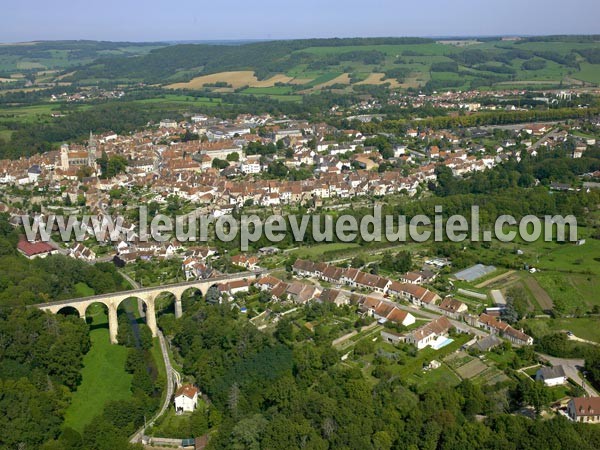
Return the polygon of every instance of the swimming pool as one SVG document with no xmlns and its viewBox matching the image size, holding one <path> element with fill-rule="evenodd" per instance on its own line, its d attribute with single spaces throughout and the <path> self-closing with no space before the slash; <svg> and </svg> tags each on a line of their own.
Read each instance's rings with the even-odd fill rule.
<svg viewBox="0 0 600 450">
<path fill-rule="evenodd" d="M 436 350 L 438 350 L 452 343 L 454 340 L 450 338 L 447 338 L 443 336 L 438 336 L 435 341 L 431 344 L 431 347 Z"/>
</svg>

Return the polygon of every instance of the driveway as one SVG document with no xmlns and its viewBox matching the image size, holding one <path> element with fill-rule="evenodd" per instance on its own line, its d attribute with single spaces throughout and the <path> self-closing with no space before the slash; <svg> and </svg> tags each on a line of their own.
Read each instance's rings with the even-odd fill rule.
<svg viewBox="0 0 600 450">
<path fill-rule="evenodd" d="M 598 394 L 590 384 L 588 381 L 583 379 L 580 373 L 585 365 L 585 359 L 574 359 L 558 358 L 538 353 L 538 356 L 543 360 L 547 361 L 553 366 L 562 365 L 568 378 L 572 379 L 576 383 L 584 388 L 587 394 L 591 396 L 598 396 Z"/>
</svg>

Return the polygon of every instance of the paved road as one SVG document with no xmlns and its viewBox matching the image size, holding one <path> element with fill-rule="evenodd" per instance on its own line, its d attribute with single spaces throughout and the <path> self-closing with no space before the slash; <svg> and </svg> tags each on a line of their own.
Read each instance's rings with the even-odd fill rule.
<svg viewBox="0 0 600 450">
<path fill-rule="evenodd" d="M 167 389 L 161 409 L 157 413 L 148 423 L 149 426 L 152 426 L 154 422 L 166 412 L 171 402 L 174 393 L 175 385 L 174 379 L 179 380 L 179 374 L 176 373 L 172 367 L 169 358 L 167 345 L 164 336 L 160 330 L 158 330 L 158 336 L 162 354 L 165 365 L 167 377 Z M 133 443 L 141 442 L 145 432 L 145 426 L 143 426 L 131 437 L 130 442 Z"/>
<path fill-rule="evenodd" d="M 174 393 L 175 387 L 181 385 L 181 375 L 172 367 L 169 356 L 167 344 L 162 331 L 158 328 L 157 334 L 165 367 L 165 371 L 167 380 L 167 385 L 166 394 L 161 408 L 148 424 L 151 425 L 167 411 Z M 139 429 L 132 437 L 130 441 L 132 443 L 140 442 L 141 441 L 145 431 L 145 426 Z M 122 271 L 118 271 L 131 285 L 135 289 L 139 289 L 140 285 L 134 280 Z M 143 309 L 143 302 L 138 299 L 138 309 L 141 317 L 145 317 L 145 313 Z"/>
<path fill-rule="evenodd" d="M 554 136 L 558 134 L 560 130 L 556 129 L 553 129 L 548 133 L 543 136 L 531 146 L 528 150 L 535 150 L 539 148 L 543 143 L 547 142 L 549 138 Z"/>
<path fill-rule="evenodd" d="M 579 371 L 582 370 L 585 364 L 585 360 L 581 359 L 570 359 L 554 357 L 538 353 L 538 356 L 543 360 L 547 361 L 553 366 L 562 365 L 568 378 L 570 378 L 576 383 L 583 387 L 589 396 L 598 396 L 598 394 L 588 382 L 583 379 Z"/>
</svg>

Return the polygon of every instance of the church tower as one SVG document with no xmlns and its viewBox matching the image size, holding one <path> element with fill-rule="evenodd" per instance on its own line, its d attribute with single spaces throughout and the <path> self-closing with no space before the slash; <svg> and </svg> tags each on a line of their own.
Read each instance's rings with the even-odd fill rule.
<svg viewBox="0 0 600 450">
<path fill-rule="evenodd" d="M 96 168 L 96 155 L 97 147 L 95 138 L 91 130 L 90 133 L 88 144 L 88 166 L 94 169 Z"/>
<path fill-rule="evenodd" d="M 61 145 L 60 153 L 61 169 L 65 171 L 69 169 L 69 148 L 68 144 L 65 144 Z"/>
</svg>

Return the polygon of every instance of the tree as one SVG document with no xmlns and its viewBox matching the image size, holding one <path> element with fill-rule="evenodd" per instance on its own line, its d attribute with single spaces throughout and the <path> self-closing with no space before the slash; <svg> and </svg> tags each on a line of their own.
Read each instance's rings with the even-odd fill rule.
<svg viewBox="0 0 600 450">
<path fill-rule="evenodd" d="M 518 388 L 522 401 L 526 404 L 533 406 L 537 414 L 539 414 L 544 406 L 549 402 L 551 398 L 550 393 L 542 381 L 532 381 L 527 379 L 523 379 L 519 382 L 519 386 Z"/>
<path fill-rule="evenodd" d="M 211 286 L 208 290 L 205 298 L 207 303 L 215 304 L 220 302 L 221 295 L 217 287 L 215 286 Z"/>
<path fill-rule="evenodd" d="M 230 166 L 228 161 L 217 158 L 214 158 L 212 162 L 212 167 L 220 170 L 224 169 Z"/>
<path fill-rule="evenodd" d="M 240 160 L 240 156 L 239 153 L 235 152 L 231 153 L 226 156 L 226 160 L 230 162 L 237 162 Z"/>
</svg>

